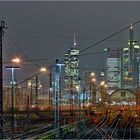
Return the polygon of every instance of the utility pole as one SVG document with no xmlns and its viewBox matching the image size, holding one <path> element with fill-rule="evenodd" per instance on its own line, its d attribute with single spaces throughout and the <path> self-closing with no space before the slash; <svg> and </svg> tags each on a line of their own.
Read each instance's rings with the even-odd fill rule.
<svg viewBox="0 0 140 140">
<path fill-rule="evenodd" d="M 55 115 L 54 113 L 55 120 L 55 127 L 58 132 L 58 136 L 60 136 L 60 121 L 61 115 L 60 113 L 61 109 L 60 111 L 61 107 L 61 68 L 63 64 L 60 64 L 58 59 L 56 59 L 55 74 Z"/>
<path fill-rule="evenodd" d="M 52 106 L 52 70 L 51 68 L 49 75 L 49 110 L 51 110 Z"/>
<path fill-rule="evenodd" d="M 81 98 L 80 100 L 81 94 L 81 79 L 79 79 L 78 82 L 78 112 L 79 116 L 78 121 L 82 120 L 81 119 Z"/>
<path fill-rule="evenodd" d="M 88 70 L 89 69 L 85 68 L 85 105 L 87 105 L 88 101 L 88 96 L 87 92 L 88 86 Z"/>
<path fill-rule="evenodd" d="M 93 96 L 92 101 L 92 105 L 96 103 L 96 85 L 94 80 L 93 83 L 93 91 L 92 91 L 93 93 L 92 96 L 93 94 L 92 98 Z"/>
<path fill-rule="evenodd" d="M 33 87 L 33 80 L 31 80 L 30 91 L 30 103 L 31 107 L 33 103 L 33 89 L 32 91 Z"/>
<path fill-rule="evenodd" d="M 12 111 L 11 109 L 12 113 L 12 122 L 11 120 L 12 124 L 11 126 L 12 130 L 12 140 L 14 137 L 14 128 L 16 123 L 15 116 L 15 110 L 14 112 L 15 104 L 15 77 L 14 76 L 16 68 L 17 69 L 21 69 L 17 66 L 7 66 L 6 69 L 8 69 L 12 71 L 11 75 L 12 83 L 12 89 L 11 98 L 12 104 L 11 102 L 12 107 L 11 105 Z"/>
<path fill-rule="evenodd" d="M 35 88 L 35 105 L 36 113 L 38 113 L 38 75 L 36 75 L 35 78 L 36 83 Z"/>
<path fill-rule="evenodd" d="M 74 96 L 73 91 L 73 76 L 70 77 L 70 83 L 71 81 L 70 86 L 70 114 L 72 117 L 72 121 L 73 119 L 73 94 Z"/>
<path fill-rule="evenodd" d="M 90 88 L 89 86 L 90 90 L 89 99 L 89 103 L 92 103 L 92 84 L 90 79 Z"/>
<path fill-rule="evenodd" d="M 1 21 L 0 30 L 0 128 L 1 126 L 0 131 L 0 139 L 3 139 L 3 74 L 2 67 L 3 69 L 2 61 L 3 63 L 2 56 L 2 43 L 3 29 L 6 28 L 5 25 L 5 21 Z"/>
</svg>

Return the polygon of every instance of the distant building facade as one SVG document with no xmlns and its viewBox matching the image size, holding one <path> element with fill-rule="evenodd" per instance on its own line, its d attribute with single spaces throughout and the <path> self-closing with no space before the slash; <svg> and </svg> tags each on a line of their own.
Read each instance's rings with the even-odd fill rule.
<svg viewBox="0 0 140 140">
<path fill-rule="evenodd" d="M 122 80 L 123 78 L 122 84 L 123 82 L 123 88 L 128 89 L 136 89 L 139 85 L 140 87 L 140 68 L 139 57 L 140 53 L 139 55 L 140 47 L 138 45 L 134 45 L 136 46 L 133 46 L 133 51 L 134 55 L 133 59 L 130 59 L 129 54 L 130 56 L 130 49 L 128 48 L 124 48 L 123 50 L 123 54 L 122 63 L 123 63 L 122 67 L 123 71 L 122 70 L 123 76 Z"/>
<path fill-rule="evenodd" d="M 74 43 L 73 47 L 69 48 L 67 52 L 66 54 L 65 52 L 65 65 L 64 69 L 65 75 L 65 93 L 69 93 L 71 88 L 75 86 L 77 83 L 77 82 L 79 75 L 79 50 L 77 46 L 75 40 L 75 36 L 74 39 Z"/>
<path fill-rule="evenodd" d="M 122 74 L 123 78 L 123 88 L 128 89 L 136 89 L 140 84 L 140 61 L 139 63 L 140 59 L 140 46 L 136 43 L 138 42 L 133 39 L 133 29 L 131 25 L 129 33 L 130 37 L 128 38 L 130 38 L 128 43 L 129 45 L 129 47 L 125 48 L 123 48 L 122 57 L 122 66 L 123 72 L 122 70 L 123 76 Z"/>
<path fill-rule="evenodd" d="M 129 33 L 130 35 L 130 38 L 128 43 L 129 45 L 129 47 L 117 49 L 118 50 L 109 50 L 107 53 L 107 75 L 108 89 L 108 93 L 110 94 L 115 90 L 119 88 L 135 90 L 139 85 L 140 87 L 140 47 L 137 43 L 137 42 L 133 40 L 133 30 L 131 25 Z"/>
<path fill-rule="evenodd" d="M 120 67 L 121 63 L 120 58 L 121 60 L 120 56 L 120 52 L 119 49 L 117 50 L 112 50 L 108 51 L 107 56 L 107 77 L 108 89 L 108 93 L 110 94 L 115 90 L 118 88 L 121 88 L 121 78 Z"/>
</svg>

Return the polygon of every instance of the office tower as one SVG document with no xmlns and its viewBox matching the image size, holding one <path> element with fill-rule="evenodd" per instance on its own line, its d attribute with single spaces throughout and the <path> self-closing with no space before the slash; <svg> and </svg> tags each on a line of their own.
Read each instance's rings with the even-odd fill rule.
<svg viewBox="0 0 140 140">
<path fill-rule="evenodd" d="M 68 49 L 67 53 L 65 53 L 65 65 L 64 69 L 65 75 L 65 93 L 70 93 L 70 91 L 77 83 L 79 75 L 79 50 L 76 43 L 75 38 L 75 34 L 74 36 L 74 43 L 72 47 Z"/>
<path fill-rule="evenodd" d="M 120 61 L 121 63 L 120 58 L 120 49 L 116 49 L 118 50 L 109 50 L 107 53 L 107 80 L 108 90 L 108 94 L 110 94 L 117 89 L 121 87 L 121 76 L 120 69 L 121 65 Z"/>
</svg>

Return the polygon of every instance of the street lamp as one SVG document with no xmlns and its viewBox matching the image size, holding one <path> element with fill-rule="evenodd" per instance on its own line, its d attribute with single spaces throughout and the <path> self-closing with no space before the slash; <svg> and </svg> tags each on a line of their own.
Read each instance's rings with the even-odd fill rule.
<svg viewBox="0 0 140 140">
<path fill-rule="evenodd" d="M 15 58 L 11 60 L 13 61 L 11 62 L 18 64 L 21 62 L 20 58 Z"/>
<path fill-rule="evenodd" d="M 101 81 L 100 86 L 104 86 L 105 85 L 105 81 Z"/>
<path fill-rule="evenodd" d="M 107 88 L 107 84 L 105 84 L 104 87 Z"/>
<path fill-rule="evenodd" d="M 11 95 L 12 103 L 12 138 L 13 136 L 13 132 L 14 130 L 13 131 L 15 122 L 14 115 L 14 86 L 15 82 L 14 75 L 14 70 L 19 69 L 21 69 L 17 66 L 7 66 L 6 69 L 8 69 L 12 71 L 12 97 Z"/>
<path fill-rule="evenodd" d="M 95 76 L 95 73 L 93 72 L 91 72 L 91 76 Z"/>
<path fill-rule="evenodd" d="M 40 70 L 42 72 L 46 72 L 48 70 L 44 67 L 41 67 Z"/>
<path fill-rule="evenodd" d="M 12 104 L 11 102 L 12 108 L 12 138 L 13 140 L 14 127 L 15 123 L 14 112 L 14 87 L 15 81 L 14 74 L 14 70 L 19 69 L 20 69 L 19 66 L 6 66 L 6 69 L 8 69 L 12 71 L 11 78 L 12 76 L 12 94 L 11 98 Z M 17 59 L 13 59 L 12 62 L 19 63 L 20 61 L 19 60 L 21 59 L 15 58 Z"/>
</svg>

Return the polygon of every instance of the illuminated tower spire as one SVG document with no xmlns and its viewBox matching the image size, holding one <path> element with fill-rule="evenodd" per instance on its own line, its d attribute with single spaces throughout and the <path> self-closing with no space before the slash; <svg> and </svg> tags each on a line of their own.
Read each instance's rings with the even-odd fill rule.
<svg viewBox="0 0 140 140">
<path fill-rule="evenodd" d="M 74 47 L 76 47 L 76 42 L 75 38 L 76 34 L 74 32 Z"/>
<path fill-rule="evenodd" d="M 130 44 L 131 47 L 133 44 L 133 27 L 131 23 L 129 34 Z"/>
</svg>

